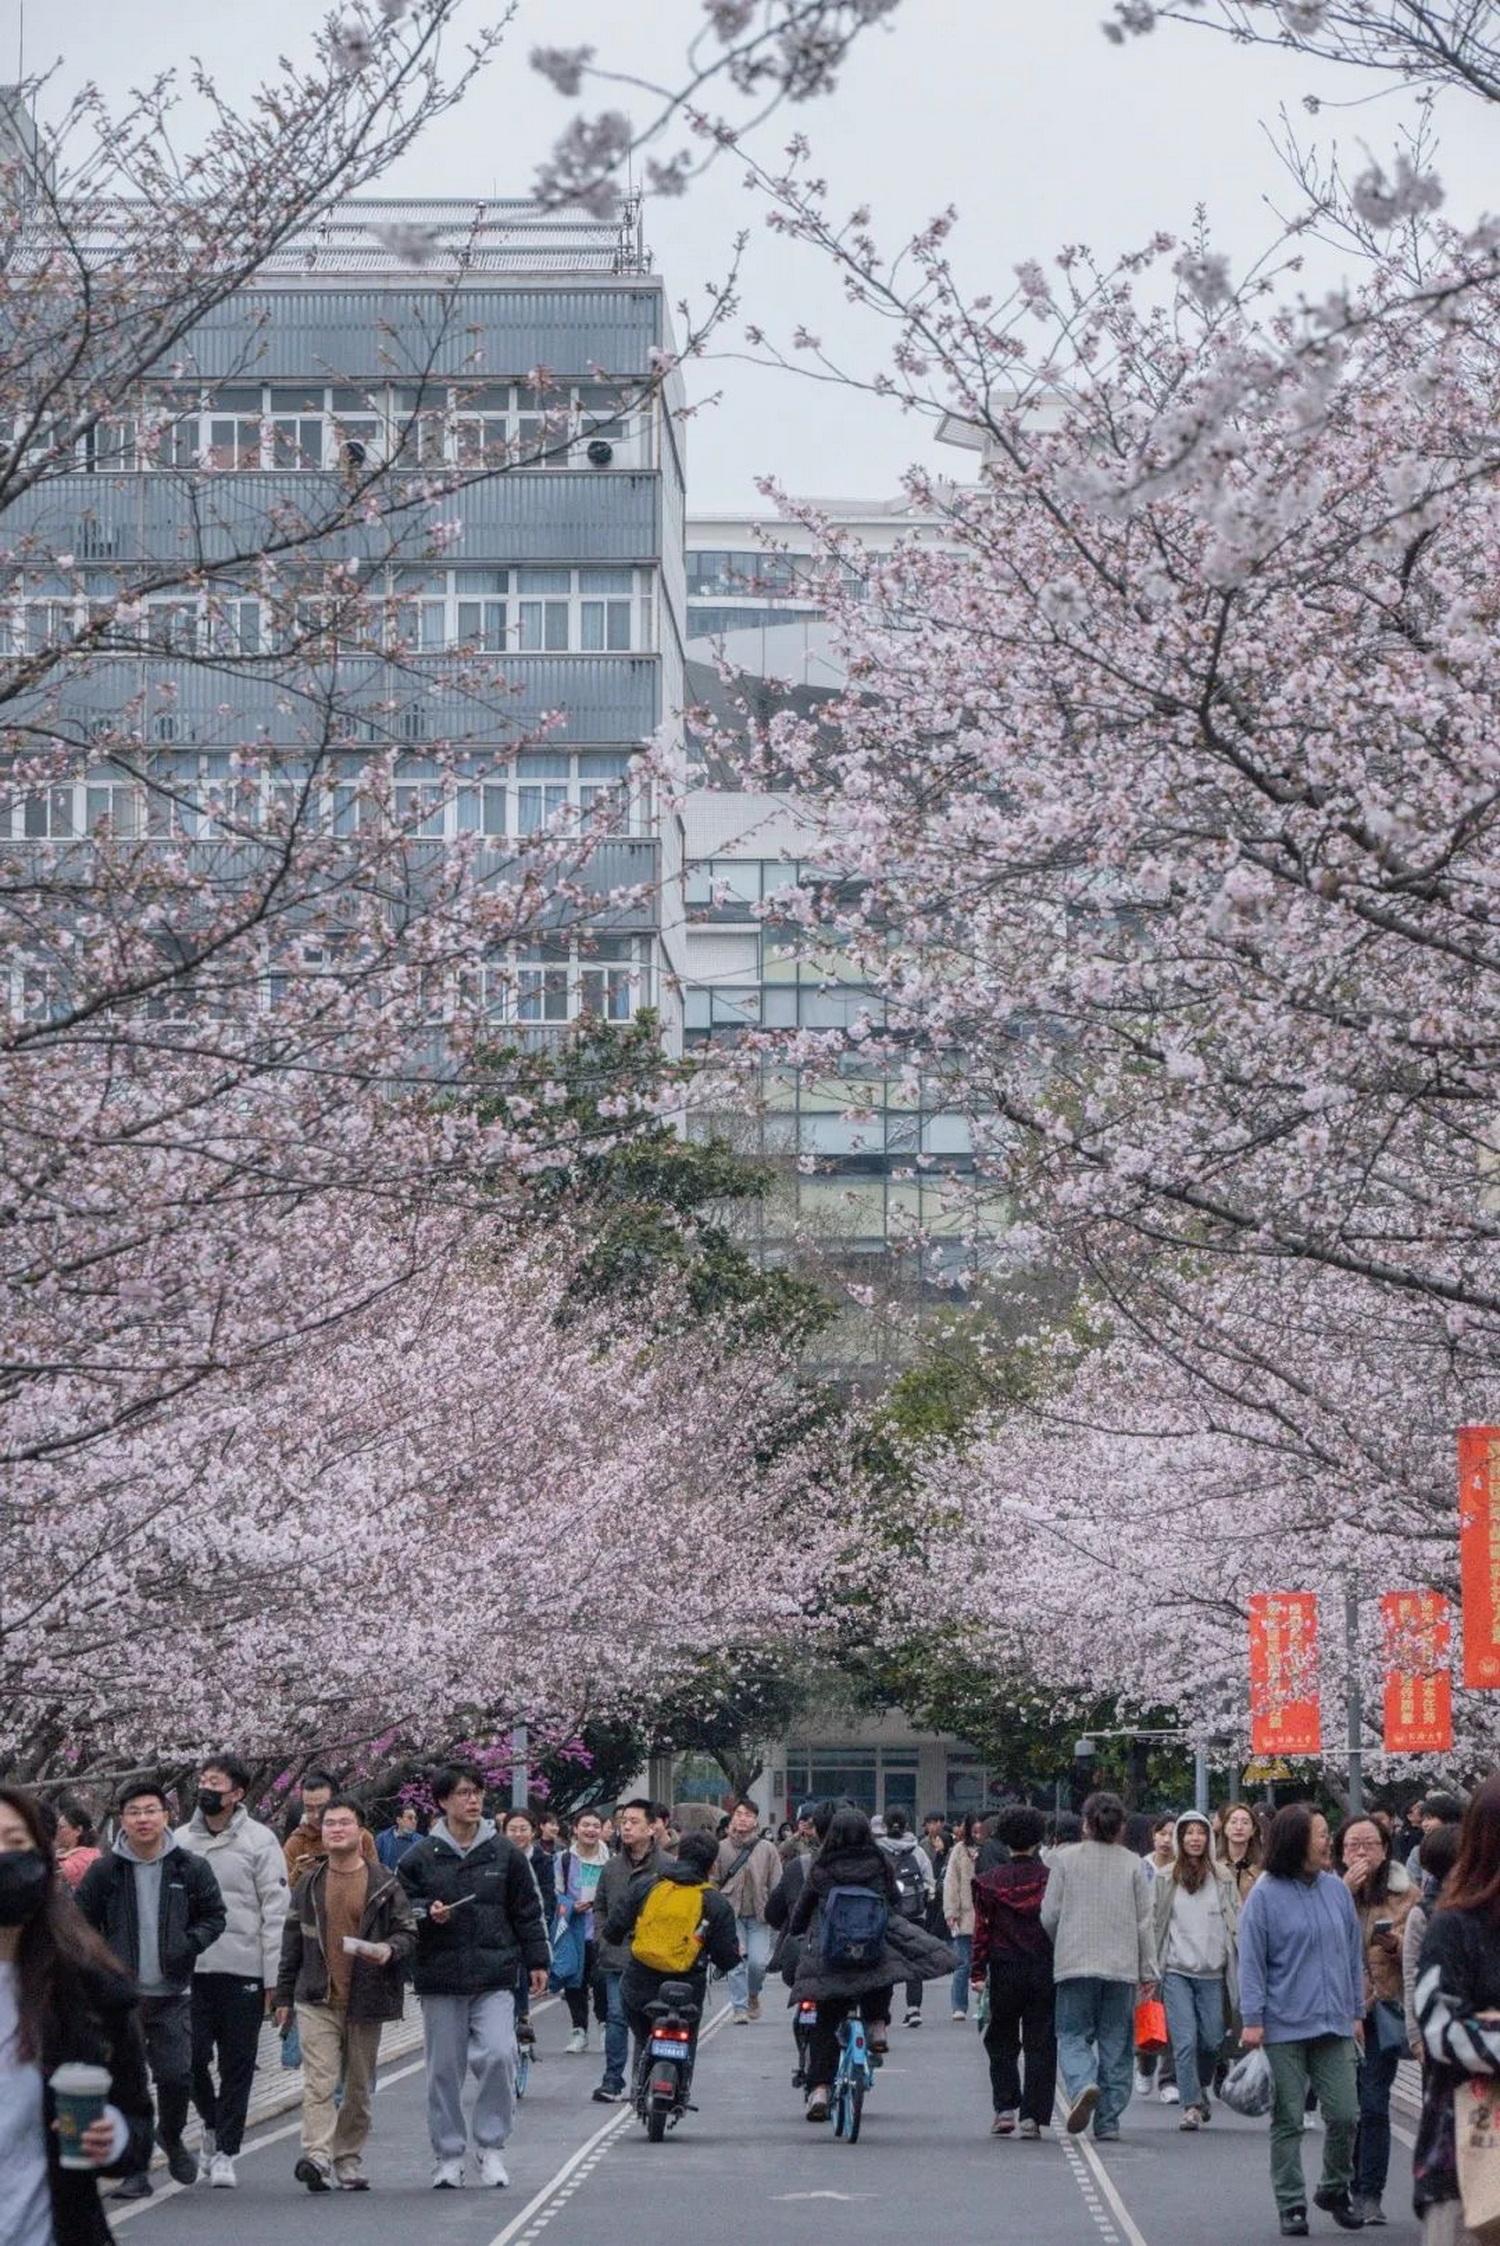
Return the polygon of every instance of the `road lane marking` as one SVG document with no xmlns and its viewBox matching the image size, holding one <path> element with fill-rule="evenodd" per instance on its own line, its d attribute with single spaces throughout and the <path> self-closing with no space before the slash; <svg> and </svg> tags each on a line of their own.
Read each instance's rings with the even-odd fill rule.
<svg viewBox="0 0 1500 2246">
<path fill-rule="evenodd" d="M 1149 2246 L 1130 2214 L 1099 2153 L 1084 2134 L 1070 2135 L 1065 2128 L 1067 2109 L 1060 2095 L 1054 2110 L 1054 2130 L 1082 2198 L 1106 2246 Z M 1101 2193 L 1108 2209 L 1100 2203 Z"/>
<path fill-rule="evenodd" d="M 632 2104 L 627 2103 L 578 2147 L 517 2214 L 489 2242 L 489 2246 L 519 2246 L 519 2242 L 529 2243 L 587 2178 L 623 2129 L 637 2118 Z M 699 2048 L 713 2037 L 731 2016 L 731 2007 L 726 2005 L 705 2027 L 699 2039 Z"/>
</svg>

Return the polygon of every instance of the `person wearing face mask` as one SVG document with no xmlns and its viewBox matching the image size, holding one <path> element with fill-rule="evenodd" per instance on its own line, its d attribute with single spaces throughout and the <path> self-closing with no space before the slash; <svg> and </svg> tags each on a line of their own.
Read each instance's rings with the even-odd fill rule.
<svg viewBox="0 0 1500 2246">
<path fill-rule="evenodd" d="M 149 2159 L 152 2109 L 134 1990 L 113 1956 L 75 1911 L 67 1885 L 55 1867 L 35 1802 L 19 1789 L 0 1785 L 0 2236 L 8 2246 L 109 2246 L 111 2237 L 95 2177 L 121 2174 Z M 79 2146 L 94 2170 L 62 2168 L 51 2077 L 59 2065 L 80 2063 L 107 2069 L 109 2088 L 103 2112 L 82 2134 Z"/>
<path fill-rule="evenodd" d="M 174 2182 L 186 2187 L 197 2180 L 197 2160 L 183 2143 L 192 2075 L 191 1984 L 196 1959 L 225 1932 L 227 1913 L 213 1870 L 206 1861 L 182 1849 L 170 1827 L 166 1794 L 154 1781 L 128 1784 L 120 1801 L 120 1829 L 113 1850 L 91 1867 L 76 1892 L 79 1910 L 136 1980 L 141 2002 L 141 2022 L 157 2099 L 157 2136 Z M 145 2159 L 114 2188 L 111 2198 L 133 2200 L 151 2197 L 152 2186 Z"/>
<path fill-rule="evenodd" d="M 193 2098 L 204 2132 L 197 2176 L 217 2188 L 232 2188 L 255 2073 L 260 2028 L 276 1982 L 290 1892 L 281 1845 L 269 1827 L 250 1817 L 243 1803 L 250 1772 L 233 1754 L 212 1756 L 200 1769 L 194 1814 L 175 1836 L 181 1849 L 211 1865 L 227 1911 L 226 1931 L 196 1960 L 191 1991 Z"/>
</svg>

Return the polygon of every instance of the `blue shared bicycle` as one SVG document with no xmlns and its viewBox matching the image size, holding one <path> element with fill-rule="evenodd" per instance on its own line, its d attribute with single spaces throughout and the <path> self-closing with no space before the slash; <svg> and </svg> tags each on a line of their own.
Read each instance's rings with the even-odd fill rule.
<svg viewBox="0 0 1500 2246">
<path fill-rule="evenodd" d="M 855 2012 L 845 2017 L 838 2030 L 840 2056 L 830 2095 L 830 2112 L 837 2136 L 851 2143 L 857 2141 L 860 2131 L 864 2101 L 874 2083 L 874 2063 L 863 2019 Z"/>
</svg>

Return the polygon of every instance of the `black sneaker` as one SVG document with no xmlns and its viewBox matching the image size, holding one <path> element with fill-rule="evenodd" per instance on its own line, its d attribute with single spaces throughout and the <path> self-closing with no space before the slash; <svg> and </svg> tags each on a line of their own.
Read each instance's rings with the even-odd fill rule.
<svg viewBox="0 0 1500 2246">
<path fill-rule="evenodd" d="M 293 2172 L 295 2179 L 304 2184 L 309 2191 L 316 2193 L 328 2192 L 332 2187 L 330 2175 L 314 2160 L 304 2155 L 296 2161 Z"/>
<path fill-rule="evenodd" d="M 1297 2205 L 1280 2210 L 1279 2215 L 1280 2234 L 1284 2237 L 1305 2237 L 1309 2235 L 1307 2212 L 1305 2206 Z"/>
<path fill-rule="evenodd" d="M 1364 2227 L 1364 2215 L 1356 2206 L 1347 2187 L 1336 2190 L 1320 2187 L 1313 2195 L 1313 2204 L 1329 2213 L 1341 2229 L 1356 2230 Z"/>
<path fill-rule="evenodd" d="M 195 2185 L 198 2177 L 197 2155 L 188 2150 L 180 2137 L 169 2139 L 158 2129 L 154 2139 L 166 2156 L 168 2171 L 173 2181 L 183 2187 Z"/>
<path fill-rule="evenodd" d="M 153 2186 L 149 2177 L 144 2174 L 136 2174 L 124 2178 L 107 2193 L 109 2199 L 117 2201 L 141 2200 L 153 2196 Z"/>
<path fill-rule="evenodd" d="M 610 2104 L 625 2102 L 626 2097 L 624 2086 L 613 2086 L 602 2082 L 592 2093 L 592 2102 Z"/>
</svg>

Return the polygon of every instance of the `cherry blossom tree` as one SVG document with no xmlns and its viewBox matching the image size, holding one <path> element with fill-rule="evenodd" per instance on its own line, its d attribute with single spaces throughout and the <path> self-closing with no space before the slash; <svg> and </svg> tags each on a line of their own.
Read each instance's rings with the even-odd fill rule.
<svg viewBox="0 0 1500 2246">
<path fill-rule="evenodd" d="M 191 1754 L 231 1733 L 256 1757 L 479 1736 L 483 1724 L 521 1719 L 557 1737 L 686 1676 L 705 1653 L 818 1636 L 860 1536 L 839 1428 L 810 1428 L 789 1359 L 701 1321 L 660 1335 L 568 1302 L 568 1242 L 556 1234 L 519 1240 L 498 1224 L 477 1235 L 469 1212 L 431 1206 L 405 1224 L 375 1195 L 334 1232 L 317 1204 L 292 1221 L 302 1239 L 277 1251 L 272 1277 L 349 1288 L 360 1304 L 316 1332 L 278 1338 L 261 1359 L 74 1456 L 38 1458 L 12 1476 L 0 1664 L 6 1712 L 0 1760 L 32 1776 Z M 163 1647 L 172 1647 L 173 1691 L 161 1691 Z"/>
</svg>

